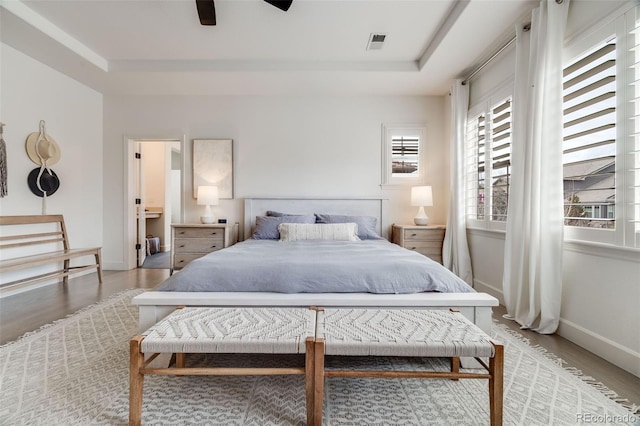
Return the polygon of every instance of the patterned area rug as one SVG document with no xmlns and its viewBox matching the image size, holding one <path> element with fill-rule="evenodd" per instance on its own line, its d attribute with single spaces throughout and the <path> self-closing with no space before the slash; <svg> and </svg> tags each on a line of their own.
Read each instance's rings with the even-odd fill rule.
<svg viewBox="0 0 640 426">
<path fill-rule="evenodd" d="M 27 335 L 16 341 L 0 347 L 0 425 L 116 425 L 128 423 L 128 340 L 137 332 L 137 310 L 129 301 L 141 290 L 130 290 Z M 216 377 L 175 377 L 149 376 L 145 379 L 143 424 L 252 425 L 300 425 L 305 423 L 304 383 L 302 376 Z M 486 380 L 478 380 L 360 379 L 332 378 L 327 380 L 324 414 L 324 425 L 430 425 L 435 424 L 488 425 L 488 400 Z M 518 334 L 496 324 L 493 334 L 505 344 L 505 380 L 504 425 L 573 425 L 579 423 L 632 424 L 640 420 L 636 407 L 626 407 L 612 400 L 614 393 L 605 394 L 579 377 L 578 373 L 562 369 L 560 360 L 533 348 Z M 338 357 L 331 359 L 329 365 L 341 368 L 369 366 L 384 369 L 448 368 L 448 361 L 440 359 Z M 273 366 L 287 364 L 300 365 L 302 358 L 295 356 L 286 357 L 233 355 L 189 357 L 188 364 L 199 364 Z"/>
</svg>

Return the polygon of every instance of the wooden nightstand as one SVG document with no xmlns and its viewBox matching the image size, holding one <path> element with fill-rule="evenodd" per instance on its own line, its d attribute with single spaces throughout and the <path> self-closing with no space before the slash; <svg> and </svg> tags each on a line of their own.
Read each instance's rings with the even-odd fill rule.
<svg viewBox="0 0 640 426">
<path fill-rule="evenodd" d="M 238 234 L 238 223 L 232 224 L 172 224 L 171 265 L 171 274 L 175 270 L 181 269 L 191 261 L 212 252 L 231 246 L 237 242 Z"/>
<path fill-rule="evenodd" d="M 446 226 L 442 225 L 428 225 L 424 226 L 408 225 L 400 225 L 394 224 L 392 227 L 392 242 L 408 249 L 416 251 L 442 264 L 442 248 Z"/>
</svg>

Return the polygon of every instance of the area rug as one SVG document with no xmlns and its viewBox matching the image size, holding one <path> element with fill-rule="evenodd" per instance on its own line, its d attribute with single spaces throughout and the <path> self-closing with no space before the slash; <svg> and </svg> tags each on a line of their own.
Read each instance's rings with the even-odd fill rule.
<svg viewBox="0 0 640 426">
<path fill-rule="evenodd" d="M 171 252 L 160 252 L 152 255 L 147 255 L 143 264 L 140 268 L 149 269 L 170 269 L 171 257 Z"/>
<path fill-rule="evenodd" d="M 0 425 L 115 425 L 128 424 L 128 340 L 137 333 L 137 308 L 129 302 L 141 290 L 129 290 L 24 336 L 18 340 L 0 347 Z M 180 377 L 149 376 L 145 379 L 143 424 L 166 425 L 300 425 L 305 423 L 304 383 L 302 376 Z M 443 380 L 352 378 L 327 378 L 324 412 L 324 425 L 451 425 L 488 425 L 488 398 L 486 380 Z M 593 386 L 579 376 L 579 372 L 563 369 L 558 359 L 532 347 L 518 334 L 496 324 L 493 330 L 494 337 L 505 343 L 504 425 L 571 425 L 583 423 L 616 424 L 632 424 L 640 420 L 636 406 L 626 407 L 615 401 L 615 394 Z M 329 365 L 340 368 L 369 366 L 384 369 L 448 368 L 448 361 L 441 359 L 379 358 L 340 357 L 330 359 Z M 200 364 L 269 366 L 300 363 L 301 357 L 229 355 L 189 357 L 188 364 Z"/>
</svg>

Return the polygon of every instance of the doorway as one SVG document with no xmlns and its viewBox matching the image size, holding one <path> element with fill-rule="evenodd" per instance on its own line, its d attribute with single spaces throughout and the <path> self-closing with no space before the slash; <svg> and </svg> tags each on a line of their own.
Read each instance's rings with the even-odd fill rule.
<svg viewBox="0 0 640 426">
<path fill-rule="evenodd" d="M 125 261 L 128 270 L 138 267 L 169 268 L 169 255 L 171 248 L 171 223 L 182 223 L 183 214 L 184 162 L 184 137 L 167 139 L 153 138 L 125 138 L 127 161 L 127 198 L 125 204 L 127 221 L 125 241 Z"/>
</svg>

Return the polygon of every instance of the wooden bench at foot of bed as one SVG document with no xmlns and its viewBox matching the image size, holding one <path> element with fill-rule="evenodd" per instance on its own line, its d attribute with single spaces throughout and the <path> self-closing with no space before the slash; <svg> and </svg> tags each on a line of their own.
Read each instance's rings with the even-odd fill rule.
<svg viewBox="0 0 640 426">
<path fill-rule="evenodd" d="M 504 348 L 458 312 L 435 310 L 289 308 L 276 307 L 272 308 L 189 308 L 179 309 L 130 342 L 130 402 L 129 425 L 140 425 L 142 413 L 144 375 L 149 374 L 176 375 L 244 375 L 305 374 L 306 416 L 308 425 L 322 425 L 323 403 L 325 377 L 433 378 L 446 379 L 488 379 L 490 424 L 496 426 L 502 425 Z M 326 355 L 370 356 L 446 357 L 451 359 L 451 371 L 325 370 Z M 301 368 L 186 368 L 185 353 L 232 353 L 305 354 L 305 365 Z M 488 370 L 486 374 L 459 371 L 459 357 L 474 357 Z M 149 364 L 158 353 L 175 353 L 175 368 L 150 368 Z M 481 358 L 490 358 L 487 366 Z"/>
<path fill-rule="evenodd" d="M 489 422 L 491 426 L 502 426 L 504 348 L 502 344 L 492 341 L 490 337 L 458 312 L 422 310 L 356 309 L 320 309 L 318 311 L 314 350 L 314 401 L 310 404 L 313 408 L 313 425 L 321 426 L 325 377 L 347 377 L 356 378 L 369 377 L 393 379 L 412 378 L 441 379 L 488 379 L 489 403 Z M 451 372 L 425 370 L 405 371 L 337 369 L 325 370 L 325 359 L 327 355 L 354 356 L 390 356 L 451 358 Z M 459 361 L 461 357 L 473 357 L 486 369 L 486 373 L 460 371 Z M 489 358 L 488 365 L 480 358 Z"/>
</svg>

